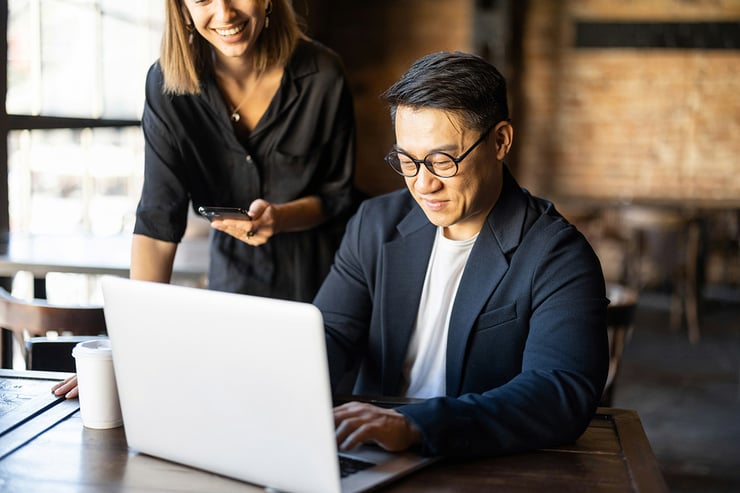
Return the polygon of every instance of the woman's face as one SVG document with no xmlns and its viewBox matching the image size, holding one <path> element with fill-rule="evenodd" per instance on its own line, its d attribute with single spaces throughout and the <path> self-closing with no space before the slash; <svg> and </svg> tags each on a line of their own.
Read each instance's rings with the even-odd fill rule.
<svg viewBox="0 0 740 493">
<path fill-rule="evenodd" d="M 264 26 L 266 15 L 267 0 L 183 0 L 184 14 L 192 19 L 193 26 L 198 33 L 213 46 L 218 57 L 247 57 L 254 48 L 256 41 Z"/>
</svg>

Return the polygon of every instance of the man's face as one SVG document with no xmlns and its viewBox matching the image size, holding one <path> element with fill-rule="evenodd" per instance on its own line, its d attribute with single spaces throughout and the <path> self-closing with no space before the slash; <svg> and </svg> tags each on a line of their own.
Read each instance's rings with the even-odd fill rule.
<svg viewBox="0 0 740 493">
<path fill-rule="evenodd" d="M 499 122 L 489 136 L 461 161 L 456 175 L 448 178 L 441 178 L 434 175 L 422 164 L 416 176 L 404 178 L 408 188 L 425 213 L 431 223 L 444 228 L 444 233 L 447 238 L 458 240 L 470 238 L 479 232 L 488 214 L 498 199 L 502 183 L 502 161 L 509 149 L 513 135 L 512 127 L 506 122 Z M 470 148 L 481 136 L 479 131 L 465 128 L 453 114 L 437 109 L 414 109 L 400 105 L 397 110 L 395 123 L 396 147 L 416 159 L 423 159 L 432 152 L 440 151 L 457 158 Z"/>
</svg>

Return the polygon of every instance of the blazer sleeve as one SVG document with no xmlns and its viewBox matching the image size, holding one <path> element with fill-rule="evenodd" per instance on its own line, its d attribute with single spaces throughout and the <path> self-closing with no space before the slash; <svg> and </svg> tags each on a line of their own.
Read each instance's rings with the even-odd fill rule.
<svg viewBox="0 0 740 493">
<path fill-rule="evenodd" d="M 357 364 L 364 349 L 372 310 L 372 273 L 362 261 L 361 256 L 366 255 L 370 245 L 362 245 L 360 233 L 367 204 L 363 203 L 356 214 L 349 221 L 345 233 L 329 273 L 319 290 L 313 302 L 321 311 L 325 325 L 328 359 L 332 388 L 336 389 L 340 382 Z"/>
</svg>

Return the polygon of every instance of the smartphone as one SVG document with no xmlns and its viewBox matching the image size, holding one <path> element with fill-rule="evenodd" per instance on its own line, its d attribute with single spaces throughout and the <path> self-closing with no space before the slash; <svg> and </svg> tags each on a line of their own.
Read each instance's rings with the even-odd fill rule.
<svg viewBox="0 0 740 493">
<path fill-rule="evenodd" d="M 210 221 L 217 219 L 232 219 L 251 220 L 247 210 L 239 207 L 226 207 L 204 206 L 200 206 L 197 211 L 204 217 Z"/>
</svg>

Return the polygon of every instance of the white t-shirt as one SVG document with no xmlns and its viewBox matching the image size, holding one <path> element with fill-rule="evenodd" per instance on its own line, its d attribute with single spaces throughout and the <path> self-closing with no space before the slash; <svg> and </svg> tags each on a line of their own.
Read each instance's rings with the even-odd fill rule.
<svg viewBox="0 0 740 493">
<path fill-rule="evenodd" d="M 449 322 L 454 300 L 469 254 L 478 235 L 466 240 L 458 241 L 445 238 L 442 232 L 442 227 L 438 227 L 428 266 L 417 315 L 415 328 L 404 364 L 404 374 L 407 383 L 406 396 L 425 398 L 445 395 L 446 387 L 446 352 Z"/>
</svg>

